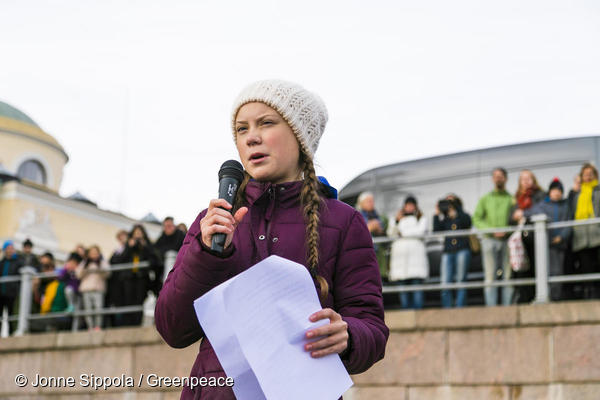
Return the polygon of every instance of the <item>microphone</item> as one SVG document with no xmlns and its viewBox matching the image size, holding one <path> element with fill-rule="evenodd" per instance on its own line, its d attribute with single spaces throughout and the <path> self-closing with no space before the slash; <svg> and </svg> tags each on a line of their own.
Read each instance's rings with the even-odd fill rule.
<svg viewBox="0 0 600 400">
<path fill-rule="evenodd" d="M 237 191 L 244 177 L 243 167 L 237 160 L 229 160 L 223 163 L 218 173 L 219 181 L 219 199 L 225 199 L 229 204 L 233 205 Z M 222 233 L 215 233 L 212 237 L 211 250 L 222 254 L 226 239 L 226 234 Z"/>
</svg>

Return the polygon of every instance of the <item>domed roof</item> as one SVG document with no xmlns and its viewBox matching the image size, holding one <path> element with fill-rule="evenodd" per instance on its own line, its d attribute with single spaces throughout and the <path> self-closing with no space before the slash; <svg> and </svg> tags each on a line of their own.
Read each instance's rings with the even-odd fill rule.
<svg viewBox="0 0 600 400">
<path fill-rule="evenodd" d="M 35 121 L 26 114 L 14 107 L 4 102 L 0 101 L 0 131 L 3 131 L 14 134 L 28 137 L 36 141 L 44 143 L 52 147 L 62 153 L 65 158 L 66 163 L 68 160 L 68 156 L 58 141 L 53 137 L 41 129 Z"/>
<path fill-rule="evenodd" d="M 0 116 L 27 123 L 39 128 L 39 126 L 27 115 L 21 111 L 14 107 L 4 102 L 0 101 Z"/>
</svg>

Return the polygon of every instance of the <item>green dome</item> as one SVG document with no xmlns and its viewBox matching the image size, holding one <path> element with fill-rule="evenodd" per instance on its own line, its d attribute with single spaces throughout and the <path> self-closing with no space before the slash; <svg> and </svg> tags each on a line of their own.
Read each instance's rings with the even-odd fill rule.
<svg viewBox="0 0 600 400">
<path fill-rule="evenodd" d="M 6 117 L 15 120 L 27 123 L 39 128 L 39 126 L 27 115 L 21 111 L 6 103 L 0 101 L 0 117 Z"/>
</svg>

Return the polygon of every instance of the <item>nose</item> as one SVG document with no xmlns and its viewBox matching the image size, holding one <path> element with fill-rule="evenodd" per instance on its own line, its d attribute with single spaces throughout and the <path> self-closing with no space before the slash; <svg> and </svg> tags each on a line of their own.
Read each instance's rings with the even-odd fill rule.
<svg viewBox="0 0 600 400">
<path fill-rule="evenodd" d="M 246 135 L 246 142 L 247 146 L 251 146 L 261 144 L 262 140 L 259 130 L 255 127 L 249 127 L 247 132 Z"/>
</svg>

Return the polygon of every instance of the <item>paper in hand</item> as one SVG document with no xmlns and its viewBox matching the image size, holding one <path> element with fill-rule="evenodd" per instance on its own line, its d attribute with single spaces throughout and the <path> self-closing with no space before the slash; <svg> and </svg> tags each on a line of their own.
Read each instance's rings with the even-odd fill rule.
<svg viewBox="0 0 600 400">
<path fill-rule="evenodd" d="M 316 360 L 304 348 L 306 330 L 329 323 L 327 319 L 313 323 L 307 319 L 311 314 L 321 309 L 312 279 L 304 266 L 277 256 L 271 256 L 256 265 L 216 287 L 195 301 L 194 305 L 198 319 L 227 375 L 234 379 L 233 391 L 238 399 L 304 399 L 308 398 L 337 399 L 353 384 L 337 353 Z"/>
</svg>

